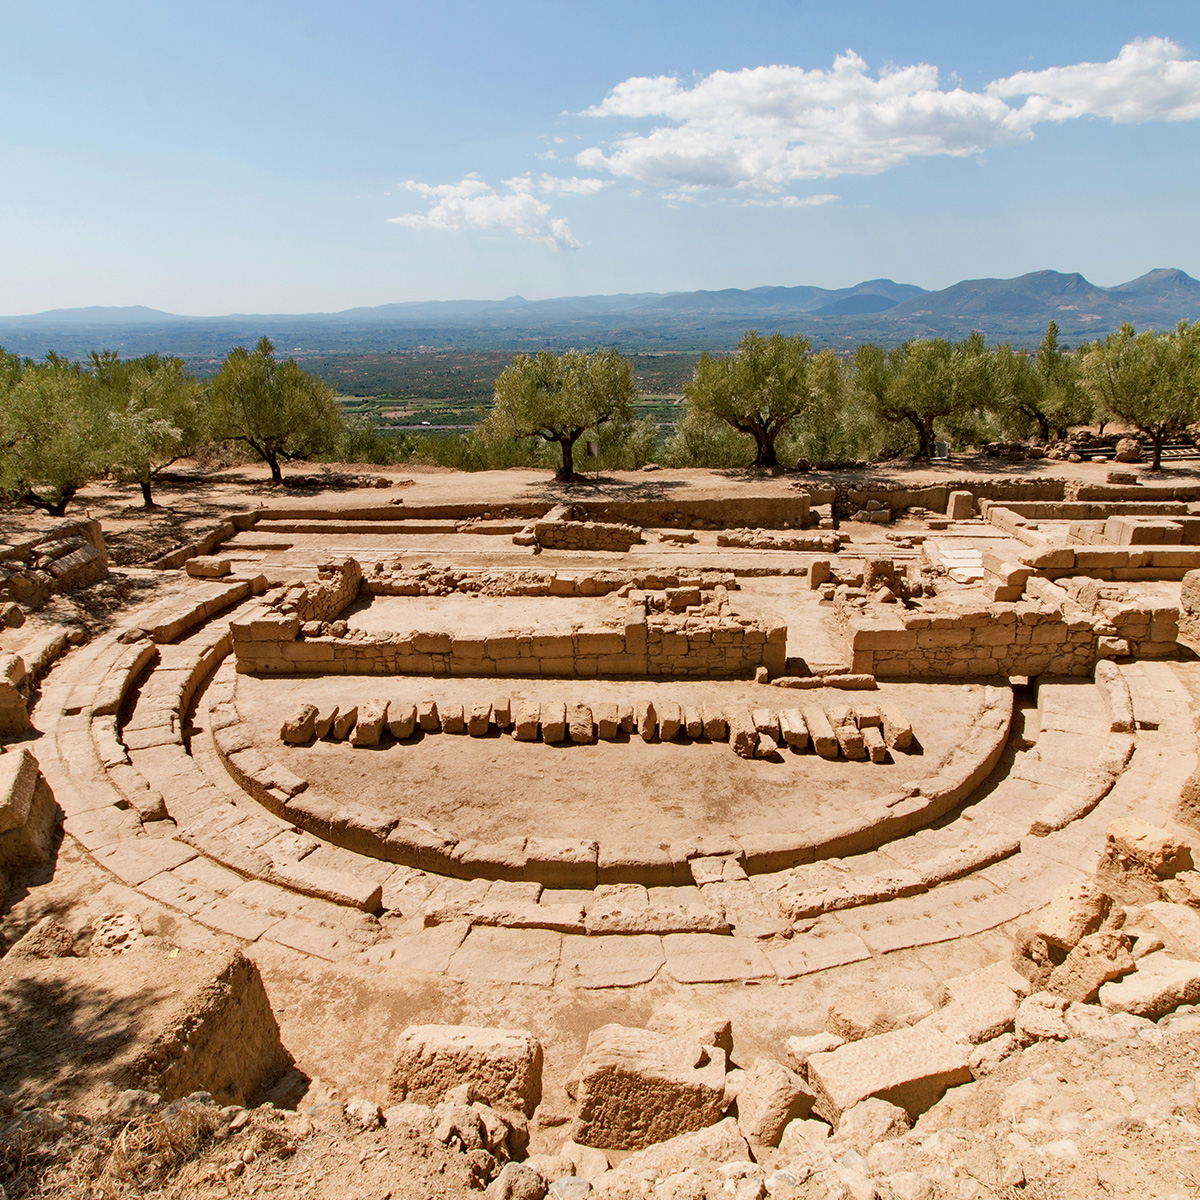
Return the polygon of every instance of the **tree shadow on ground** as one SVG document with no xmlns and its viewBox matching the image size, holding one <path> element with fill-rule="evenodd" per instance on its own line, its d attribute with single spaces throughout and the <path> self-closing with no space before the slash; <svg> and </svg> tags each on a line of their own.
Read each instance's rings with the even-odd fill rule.
<svg viewBox="0 0 1200 1200">
<path fill-rule="evenodd" d="M 624 480 L 607 474 L 585 476 L 581 475 L 569 483 L 555 480 L 550 480 L 527 489 L 526 496 L 530 498 L 544 498 L 564 502 L 581 499 L 601 498 L 619 500 L 653 500 L 661 498 L 668 492 L 688 487 L 690 481 L 670 478 L 659 479 L 652 476 L 644 480 Z"/>
</svg>

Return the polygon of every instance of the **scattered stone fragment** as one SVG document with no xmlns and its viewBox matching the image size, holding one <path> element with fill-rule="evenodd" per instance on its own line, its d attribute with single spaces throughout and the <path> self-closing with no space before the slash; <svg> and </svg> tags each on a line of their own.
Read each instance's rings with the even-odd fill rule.
<svg viewBox="0 0 1200 1200">
<path fill-rule="evenodd" d="M 344 709 L 339 708 L 331 727 L 331 733 L 334 740 L 343 741 L 348 738 L 356 723 L 358 712 L 357 706 L 351 706 Z"/>
<path fill-rule="evenodd" d="M 574 744 L 592 744 L 596 741 L 592 709 L 585 704 L 573 704 L 567 711 L 567 722 L 570 741 Z"/>
<path fill-rule="evenodd" d="M 1135 969 L 1135 962 L 1130 950 L 1130 938 L 1118 930 L 1103 930 L 1082 937 L 1065 959 L 1050 975 L 1047 986 L 1049 992 L 1075 1002 L 1084 1003 L 1095 1000 L 1102 985 L 1127 974 Z"/>
<path fill-rule="evenodd" d="M 537 741 L 540 718 L 540 708 L 537 704 L 524 700 L 517 700 L 513 706 L 512 727 L 512 733 L 515 740 L 520 741 Z"/>
<path fill-rule="evenodd" d="M 758 744 L 759 736 L 749 711 L 742 709 L 735 709 L 728 715 L 729 744 L 734 753 L 742 758 L 749 759 L 753 758 Z"/>
<path fill-rule="evenodd" d="M 1161 951 L 1149 955 L 1138 961 L 1136 971 L 1117 981 L 1105 983 L 1099 990 L 1099 1002 L 1109 1011 L 1127 1013 L 1156 1020 L 1183 1004 L 1193 1004 L 1200 1000 L 1200 962 L 1176 959 Z"/>
<path fill-rule="evenodd" d="M 754 753 L 754 757 L 761 760 L 778 761 L 780 757 L 779 752 L 779 746 L 774 738 L 767 734 L 760 734 Z"/>
<path fill-rule="evenodd" d="M 388 1091 L 392 1102 L 424 1102 L 440 1100 L 448 1090 L 467 1080 L 492 1107 L 516 1109 L 530 1116 L 541 1098 L 542 1047 L 528 1032 L 472 1026 L 425 1025 L 407 1027 L 398 1040 Z"/>
<path fill-rule="evenodd" d="M 694 706 L 685 706 L 684 711 L 684 731 L 689 739 L 694 740 L 702 738 L 704 734 L 704 722 L 701 708 Z"/>
<path fill-rule="evenodd" d="M 727 722 L 723 712 L 707 706 L 702 710 L 704 736 L 710 741 L 714 742 L 726 740 L 727 735 Z"/>
<path fill-rule="evenodd" d="M 416 705 L 410 702 L 394 702 L 389 704 L 388 711 L 388 725 L 391 735 L 398 740 L 410 738 L 413 734 L 417 726 L 417 712 Z"/>
<path fill-rule="evenodd" d="M 803 1078 L 807 1078 L 807 1066 L 809 1058 L 814 1054 L 831 1052 L 845 1043 L 845 1039 L 827 1031 L 801 1037 L 790 1037 L 786 1040 L 785 1049 L 788 1064 Z"/>
<path fill-rule="evenodd" d="M 638 731 L 643 741 L 648 743 L 657 740 L 658 734 L 658 716 L 656 707 L 652 701 L 646 700 L 637 701 L 636 710 L 636 723 Z"/>
<path fill-rule="evenodd" d="M 933 1006 L 919 991 L 903 986 L 882 989 L 868 989 L 849 993 L 837 999 L 829 1006 L 825 1021 L 826 1031 L 850 1042 L 872 1037 L 915 1024 L 933 1012 Z"/>
<path fill-rule="evenodd" d="M 350 740 L 353 745 L 371 747 L 378 746 L 387 720 L 388 704 L 383 701 L 365 701 L 358 709 L 358 716 Z"/>
<path fill-rule="evenodd" d="M 1014 1024 L 1016 1036 L 1021 1045 L 1028 1045 L 1040 1040 L 1064 1040 L 1070 1035 L 1064 1019 L 1064 1011 L 1068 1003 L 1066 998 L 1038 991 L 1020 1002 Z"/>
<path fill-rule="evenodd" d="M 873 725 L 861 730 L 864 745 L 871 762 L 875 764 L 881 764 L 886 762 L 888 754 L 888 749 L 881 730 Z"/>
<path fill-rule="evenodd" d="M 302 703 L 284 720 L 281 730 L 281 738 L 286 744 L 301 745 L 313 739 L 318 713 L 317 707 L 309 703 Z"/>
<path fill-rule="evenodd" d="M 743 1136 L 754 1145 L 777 1146 L 784 1129 L 791 1120 L 808 1117 L 812 1107 L 812 1093 L 800 1077 L 782 1065 L 770 1059 L 759 1058 L 746 1070 L 737 1090 L 738 1126 Z"/>
<path fill-rule="evenodd" d="M 1111 909 L 1111 898 L 1089 881 L 1083 880 L 1066 885 L 1054 894 L 1049 906 L 1038 921 L 1036 932 L 1050 945 L 1068 953 L 1085 936 L 1099 929 Z"/>
<path fill-rule="evenodd" d="M 643 1149 L 683 1131 L 700 1129 L 721 1120 L 726 1064 L 724 1051 L 642 1029 L 607 1024 L 590 1034 L 584 1057 L 567 1086 L 579 1104 L 571 1136 L 578 1142 L 607 1149 Z"/>
<path fill-rule="evenodd" d="M 842 1115 L 835 1136 L 837 1145 L 848 1147 L 864 1155 L 879 1142 L 902 1136 L 910 1130 L 911 1124 L 908 1114 L 903 1108 L 884 1100 L 872 1097 L 855 1104 Z"/>
<path fill-rule="evenodd" d="M 319 739 L 327 738 L 333 736 L 333 728 L 339 712 L 338 706 L 334 706 L 321 709 L 314 722 L 314 736 Z"/>
<path fill-rule="evenodd" d="M 909 749 L 913 742 L 913 733 L 911 724 L 906 717 L 891 706 L 880 708 L 883 735 L 887 746 L 891 749 L 903 751 Z"/>
<path fill-rule="evenodd" d="M 782 710 L 779 715 L 779 722 L 780 732 L 783 742 L 793 749 L 801 752 L 807 748 L 809 740 L 809 732 L 802 713 L 798 709 Z"/>
<path fill-rule="evenodd" d="M 511 699 L 506 696 L 495 699 L 492 704 L 492 720 L 497 730 L 503 731 L 508 729 L 511 724 Z"/>
</svg>

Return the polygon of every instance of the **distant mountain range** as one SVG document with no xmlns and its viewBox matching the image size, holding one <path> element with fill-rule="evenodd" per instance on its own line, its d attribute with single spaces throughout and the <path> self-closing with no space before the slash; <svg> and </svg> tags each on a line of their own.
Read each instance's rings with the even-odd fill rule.
<svg viewBox="0 0 1200 1200">
<path fill-rule="evenodd" d="M 235 314 L 218 317 L 186 317 L 140 306 L 61 309 L 20 317 L 0 317 L 0 345 L 17 354 L 40 357 L 52 349 L 73 358 L 104 347 L 131 356 L 156 350 L 180 355 L 199 365 L 221 358 L 232 344 L 249 344 L 266 333 L 281 351 L 303 357 L 344 353 L 383 354 L 427 347 L 506 350 L 610 344 L 626 350 L 721 350 L 730 348 L 744 330 L 808 334 L 818 346 L 871 340 L 893 345 L 910 337 L 962 337 L 977 328 L 991 341 L 1035 346 L 1051 318 L 1059 322 L 1061 339 L 1068 345 L 1100 337 L 1128 320 L 1140 328 L 1163 328 L 1200 317 L 1200 282 L 1180 270 L 1163 268 L 1111 288 L 1096 287 L 1079 274 L 1040 271 L 1009 279 L 966 280 L 936 292 L 879 278 L 838 290 L 809 286 L 587 296 L 528 301 L 518 296 L 498 301 L 409 302 L 312 314 Z"/>
</svg>

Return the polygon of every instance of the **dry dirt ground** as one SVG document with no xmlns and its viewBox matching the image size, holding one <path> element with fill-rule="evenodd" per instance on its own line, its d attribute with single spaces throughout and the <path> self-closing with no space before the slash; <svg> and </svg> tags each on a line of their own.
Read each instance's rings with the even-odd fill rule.
<svg viewBox="0 0 1200 1200">
<path fill-rule="evenodd" d="M 938 980 L 1008 956 L 1012 935 L 995 931 L 814 975 L 792 985 L 745 983 L 682 986 L 662 980 L 640 990 L 551 991 L 522 982 L 466 983 L 432 972 L 350 971 L 271 943 L 252 949 L 301 1080 L 233 1130 L 230 1116 L 113 1118 L 106 1075 L 153 1006 L 153 989 L 134 988 L 141 954 L 212 953 L 222 940 L 116 880 L 75 844 L 65 841 L 50 869 L 17 880 L 5 903 L 0 932 L 8 945 L 48 913 L 75 932 L 103 913 L 135 913 L 144 936 L 103 968 L 126 973 L 124 987 L 66 990 L 33 968 L 0 981 L 5 1026 L 27 1033 L 0 1048 L 0 1160 L 10 1197 L 293 1195 L 404 1200 L 472 1195 L 466 1158 L 391 1129 L 357 1130 L 343 1119 L 340 1101 L 372 1092 L 400 1029 L 418 1020 L 534 1027 L 547 1046 L 548 1101 L 532 1132 L 534 1149 L 551 1152 L 563 1139 L 561 1082 L 578 1059 L 589 1030 L 610 1020 L 640 1026 L 667 1000 L 733 1018 L 736 1062 L 774 1052 L 784 1036 L 818 1029 L 829 1000 L 849 990 L 900 983 L 935 992 Z M 893 1171 L 919 1172 L 933 1188 L 912 1197 L 1200 1197 L 1200 1013 L 1183 1010 L 1154 1030 L 1113 1043 L 1084 1040 L 1038 1044 L 1007 1059 L 994 1074 L 952 1091 L 901 1141 L 863 1148 Z M 610 763 L 598 746 L 582 765 L 572 750 L 487 740 L 475 745 L 446 735 L 374 752 L 321 743 L 301 751 L 302 771 L 326 789 L 387 802 L 397 780 L 420 795 L 430 821 L 465 822 L 485 835 L 531 821 L 568 836 L 583 836 L 599 822 L 618 827 L 697 822 L 695 799 L 723 793 L 722 803 L 699 807 L 702 823 L 746 823 L 787 794 L 799 820 L 817 820 L 842 788 L 921 771 L 920 759 L 883 766 L 841 763 L 841 773 L 810 758 L 760 772 L 753 763 L 731 797 L 729 750 L 710 746 L 634 746 L 636 782 L 628 783 L 629 757 Z M 263 503 L 375 504 L 396 494 L 413 503 L 571 496 L 541 472 L 513 471 L 469 475 L 433 469 L 371 470 L 392 479 L 397 488 L 375 491 L 271 488 L 261 467 L 236 468 L 208 478 L 185 468 L 156 490 L 162 509 L 144 512 L 134 489 L 95 484 L 72 507 L 102 520 L 114 565 L 113 579 L 84 598 L 58 600 L 20 629 L 3 631 L 0 648 L 15 649 L 46 623 L 78 623 L 96 633 L 164 585 L 144 564 L 236 511 Z M 665 471 L 610 476 L 580 484 L 576 495 L 736 495 L 744 487 L 786 495 L 797 476 L 760 477 L 741 472 Z M 910 711 L 927 755 L 944 755 L 970 716 L 960 689 L 891 685 Z M 889 478 L 941 479 L 994 474 L 1104 479 L 1104 466 L 1041 462 L 1017 468 L 988 459 L 958 460 L 913 471 L 873 472 Z M 275 683 L 253 702 L 260 680 L 242 679 L 266 737 L 276 738 L 281 711 L 315 688 L 334 701 L 345 680 Z M 871 1195 L 846 1183 L 841 1193 L 814 1179 L 784 1196 Z M 0 536 L 42 523 L 36 513 L 0 513 Z M 403 680 L 371 680 L 380 698 L 417 693 Z M 437 694 L 453 700 L 466 681 L 443 681 Z M 1158 478 L 1195 480 L 1197 470 L 1176 468 Z M 548 698 L 567 686 L 546 682 L 537 691 Z M 20 1106 L 37 1102 L 36 1117 L 19 1118 Z M 472 786 L 484 764 L 493 783 Z M 801 770 L 809 791 L 796 791 Z"/>
</svg>

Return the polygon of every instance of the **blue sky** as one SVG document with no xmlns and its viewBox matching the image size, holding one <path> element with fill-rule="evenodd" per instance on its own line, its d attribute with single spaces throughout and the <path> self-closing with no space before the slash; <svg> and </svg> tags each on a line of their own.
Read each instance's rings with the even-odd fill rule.
<svg viewBox="0 0 1200 1200">
<path fill-rule="evenodd" d="M 396 301 L 812 284 L 837 288 L 879 275 L 936 289 L 961 279 L 1054 267 L 1108 286 L 1163 265 L 1200 275 L 1200 4 L 1079 0 L 973 4 L 784 0 L 439 1 L 435 3 L 117 0 L 5 0 L 0 7 L 6 50 L 0 78 L 0 313 L 94 304 L 142 304 L 184 313 L 324 311 Z"/>
</svg>

